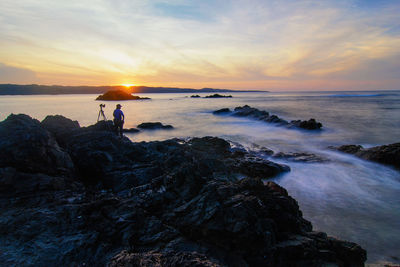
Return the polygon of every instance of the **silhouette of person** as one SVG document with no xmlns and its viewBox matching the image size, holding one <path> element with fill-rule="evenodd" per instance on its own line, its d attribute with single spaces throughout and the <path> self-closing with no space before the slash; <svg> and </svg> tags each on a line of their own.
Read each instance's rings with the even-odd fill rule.
<svg viewBox="0 0 400 267">
<path fill-rule="evenodd" d="M 125 119 L 124 114 L 121 109 L 122 106 L 119 103 L 118 105 L 117 103 L 116 108 L 113 113 L 114 119 L 115 120 L 113 120 L 116 133 L 118 135 L 121 137 L 123 136 L 123 131 L 124 117 Z"/>
</svg>

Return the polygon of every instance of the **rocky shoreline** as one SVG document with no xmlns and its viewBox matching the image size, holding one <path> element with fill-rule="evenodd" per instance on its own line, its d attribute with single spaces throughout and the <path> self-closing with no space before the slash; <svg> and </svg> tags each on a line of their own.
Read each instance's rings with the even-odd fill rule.
<svg viewBox="0 0 400 267">
<path fill-rule="evenodd" d="M 228 141 L 215 137 L 194 138 L 186 140 L 174 139 L 163 141 L 133 143 L 126 137 L 119 139 L 103 122 L 87 127 L 80 127 L 78 122 L 59 116 L 49 116 L 40 122 L 24 114 L 10 116 L 0 124 L 0 222 L 0 260 L 6 265 L 43 266 L 65 265 L 72 266 L 301 266 L 363 266 L 366 259 L 366 251 L 354 243 L 338 240 L 320 232 L 313 232 L 311 223 L 304 219 L 295 199 L 289 196 L 286 190 L 273 182 L 261 181 L 291 170 L 288 166 L 272 162 L 247 152 L 233 149 Z"/>
</svg>

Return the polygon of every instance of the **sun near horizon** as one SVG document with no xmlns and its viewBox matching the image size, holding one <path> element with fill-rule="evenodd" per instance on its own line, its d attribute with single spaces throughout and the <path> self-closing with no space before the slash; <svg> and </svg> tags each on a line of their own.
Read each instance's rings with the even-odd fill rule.
<svg viewBox="0 0 400 267">
<path fill-rule="evenodd" d="M 131 84 L 123 83 L 125 84 L 120 84 L 120 85 L 125 87 L 128 88 L 135 86 L 136 86 L 136 85 L 132 83 Z"/>
</svg>

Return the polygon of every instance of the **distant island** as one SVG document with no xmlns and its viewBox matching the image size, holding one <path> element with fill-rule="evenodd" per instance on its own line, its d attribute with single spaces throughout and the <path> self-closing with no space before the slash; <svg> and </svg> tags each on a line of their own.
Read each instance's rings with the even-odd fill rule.
<svg viewBox="0 0 400 267">
<path fill-rule="evenodd" d="M 232 95 L 228 95 L 212 94 L 214 95 L 209 95 L 202 98 L 232 98 Z M 191 98 L 201 98 L 201 96 L 199 95 L 192 95 Z"/>
<path fill-rule="evenodd" d="M 28 85 L 6 84 L 0 84 L 0 95 L 37 95 L 48 94 L 52 95 L 59 94 L 100 94 L 112 90 L 123 90 L 129 93 L 206 93 L 239 92 L 267 92 L 269 91 L 246 90 L 239 90 L 221 89 L 207 88 L 197 89 L 187 88 L 165 87 L 132 86 L 131 87 L 119 86 L 71 86 L 49 85 L 40 85 L 34 84 Z"/>
<path fill-rule="evenodd" d="M 146 100 L 151 99 L 147 97 L 143 97 L 135 96 L 122 90 L 111 90 L 97 97 L 96 100 L 110 101 L 123 100 Z"/>
</svg>

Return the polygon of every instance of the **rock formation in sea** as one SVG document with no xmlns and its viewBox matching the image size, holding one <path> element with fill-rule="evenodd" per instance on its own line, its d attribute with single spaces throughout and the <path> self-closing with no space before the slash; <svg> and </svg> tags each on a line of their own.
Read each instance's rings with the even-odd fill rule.
<svg viewBox="0 0 400 267">
<path fill-rule="evenodd" d="M 213 94 L 211 95 L 205 96 L 202 98 L 232 98 L 232 95 L 225 95 L 217 94 Z M 201 98 L 201 96 L 199 95 L 192 95 L 189 97 L 194 98 Z"/>
<path fill-rule="evenodd" d="M 121 90 L 111 90 L 97 97 L 96 100 L 110 101 L 127 100 L 147 100 L 151 98 L 145 97 L 143 97 L 135 96 L 129 93 L 125 92 Z"/>
<path fill-rule="evenodd" d="M 232 266 L 363 266 L 367 254 L 359 245 L 329 237 L 324 232 L 313 232 L 311 223 L 303 218 L 296 200 L 289 196 L 286 190 L 275 183 L 262 180 L 290 170 L 288 166 L 275 163 L 250 154 L 244 151 L 233 150 L 229 142 L 217 137 L 194 138 L 186 140 L 174 139 L 163 141 L 133 143 L 127 138 L 118 138 L 109 128 L 106 121 L 87 127 L 80 127 L 78 123 L 61 116 L 49 116 L 41 122 L 22 114 L 10 116 L 0 123 L 0 261 L 6 266 Z"/>
<path fill-rule="evenodd" d="M 393 166 L 398 169 L 400 169 L 400 143 L 393 143 L 393 144 L 371 147 L 373 148 L 364 148 L 360 145 L 343 145 L 339 147 L 335 148 L 334 146 L 329 148 L 340 151 L 345 153 L 352 154 L 358 157 L 363 159 L 380 163 Z"/>
<path fill-rule="evenodd" d="M 160 122 L 146 122 L 139 124 L 137 127 L 141 129 L 148 129 L 152 130 L 159 129 L 173 129 L 173 126 L 171 125 L 164 125 Z"/>
<path fill-rule="evenodd" d="M 229 108 L 225 108 L 214 111 L 213 114 L 217 115 L 228 114 L 234 116 L 243 117 L 247 117 L 263 121 L 269 123 L 274 123 L 275 125 L 284 126 L 290 128 L 299 128 L 307 130 L 318 130 L 322 128 L 322 124 L 314 119 L 309 119 L 308 121 L 304 120 L 305 121 L 297 120 L 293 120 L 289 122 L 281 118 L 276 115 L 269 114 L 269 112 L 260 110 L 246 105 L 241 107 L 236 107 L 233 112 Z"/>
<path fill-rule="evenodd" d="M 205 98 L 232 98 L 232 95 L 225 95 L 217 94 L 213 94 L 211 95 L 205 96 Z"/>
</svg>

